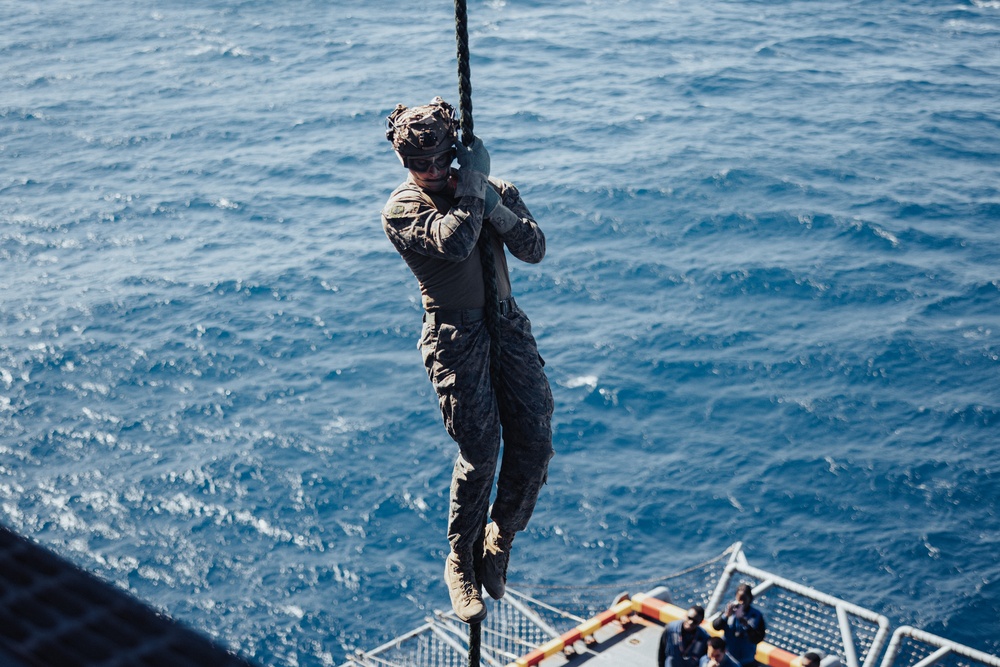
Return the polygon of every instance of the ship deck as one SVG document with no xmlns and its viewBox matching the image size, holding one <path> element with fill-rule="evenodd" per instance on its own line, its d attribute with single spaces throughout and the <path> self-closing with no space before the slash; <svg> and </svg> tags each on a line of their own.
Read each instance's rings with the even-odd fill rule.
<svg viewBox="0 0 1000 667">
<path fill-rule="evenodd" d="M 768 625 L 767 637 L 757 647 L 756 661 L 767 667 L 801 667 L 800 655 L 811 650 L 826 656 L 821 664 L 855 667 L 1000 667 L 1000 658 L 909 626 L 893 627 L 883 615 L 750 565 L 739 542 L 715 559 L 655 579 L 657 584 L 646 593 L 620 594 L 608 602 L 606 586 L 562 587 L 560 593 L 570 596 L 561 602 L 545 601 L 509 587 L 503 601 L 488 601 L 488 615 L 480 629 L 479 639 L 450 612 L 435 612 L 423 625 L 370 651 L 359 650 L 343 667 L 464 666 L 471 645 L 479 647 L 480 665 L 487 667 L 601 667 L 656 664 L 660 637 L 667 622 L 683 618 L 691 604 L 703 605 L 707 616 L 703 626 L 712 635 L 711 621 L 741 582 L 752 585 L 755 605 L 763 611 Z M 595 596 L 606 595 L 604 605 L 595 604 Z"/>
</svg>

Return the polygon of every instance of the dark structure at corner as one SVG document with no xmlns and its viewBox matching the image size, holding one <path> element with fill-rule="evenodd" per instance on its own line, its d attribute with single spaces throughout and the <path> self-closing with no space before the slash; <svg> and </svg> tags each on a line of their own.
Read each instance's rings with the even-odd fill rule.
<svg viewBox="0 0 1000 667">
<path fill-rule="evenodd" d="M 124 592 L 106 583 L 0 524 L 0 666 L 9 667 L 255 667 L 252 663 L 226 650 L 195 631 L 161 614 Z"/>
</svg>

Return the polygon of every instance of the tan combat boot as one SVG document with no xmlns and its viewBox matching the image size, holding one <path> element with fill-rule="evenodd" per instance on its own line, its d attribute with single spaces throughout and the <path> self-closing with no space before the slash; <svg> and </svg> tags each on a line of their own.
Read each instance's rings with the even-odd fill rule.
<svg viewBox="0 0 1000 667">
<path fill-rule="evenodd" d="M 495 521 L 486 525 L 484 536 L 484 547 L 482 573 L 481 577 L 484 588 L 493 599 L 499 600 L 505 593 L 506 579 L 510 553 L 514 534 L 501 534 L 499 527 Z"/>
<path fill-rule="evenodd" d="M 478 623 L 485 619 L 487 614 L 475 576 L 472 563 L 463 564 L 456 553 L 450 552 L 446 560 L 445 575 L 445 582 L 448 588 L 453 608 L 457 616 L 466 623 Z"/>
</svg>

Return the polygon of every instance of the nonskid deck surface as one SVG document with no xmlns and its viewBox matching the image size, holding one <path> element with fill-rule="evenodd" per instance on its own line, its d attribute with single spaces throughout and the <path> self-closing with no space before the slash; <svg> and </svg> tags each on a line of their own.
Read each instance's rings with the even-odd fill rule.
<svg viewBox="0 0 1000 667">
<path fill-rule="evenodd" d="M 664 626 L 639 617 L 635 617 L 623 625 L 617 622 L 605 626 L 596 632 L 592 643 L 578 641 L 571 648 L 571 655 L 561 652 L 545 659 L 541 664 L 547 667 L 575 667 L 581 665 L 588 667 L 621 667 L 627 665 L 635 665 L 652 667 L 656 664 L 659 641 Z"/>
</svg>

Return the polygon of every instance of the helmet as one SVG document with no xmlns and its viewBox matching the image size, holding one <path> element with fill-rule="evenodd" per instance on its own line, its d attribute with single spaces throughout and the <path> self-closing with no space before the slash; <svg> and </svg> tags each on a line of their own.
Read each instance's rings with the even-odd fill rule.
<svg viewBox="0 0 1000 667">
<path fill-rule="evenodd" d="M 396 152 L 405 166 L 410 157 L 428 157 L 445 151 L 453 147 L 457 138 L 457 124 L 454 108 L 440 97 L 435 97 L 430 104 L 409 108 L 400 103 L 387 118 L 386 138 L 391 142 Z"/>
</svg>

